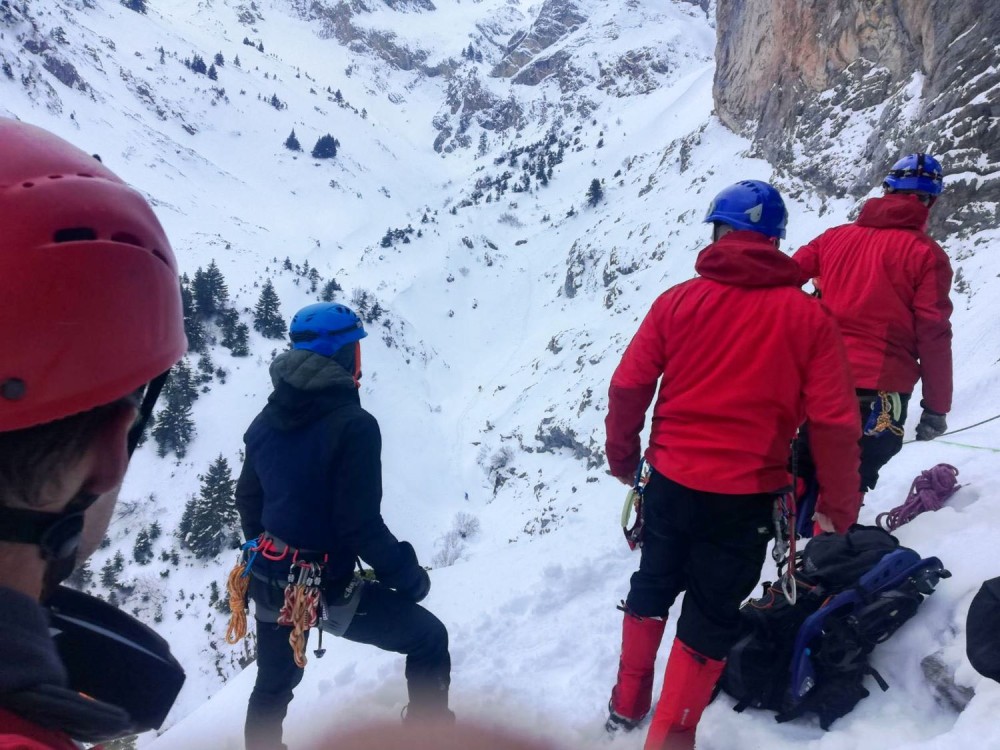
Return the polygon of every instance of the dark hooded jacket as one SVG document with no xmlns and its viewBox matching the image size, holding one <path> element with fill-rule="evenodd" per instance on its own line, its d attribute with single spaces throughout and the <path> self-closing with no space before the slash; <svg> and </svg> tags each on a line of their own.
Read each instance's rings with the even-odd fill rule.
<svg viewBox="0 0 1000 750">
<path fill-rule="evenodd" d="M 305 350 L 292 350 L 277 356 L 270 369 L 274 389 L 267 404 L 245 433 L 246 457 L 236 489 L 236 502 L 246 539 L 253 539 L 265 531 L 297 549 L 328 553 L 327 580 L 350 580 L 357 556 L 374 568 L 381 582 L 396 588 L 413 577 L 418 564 L 411 545 L 397 540 L 381 519 L 381 438 L 377 420 L 362 408 L 353 376 L 334 360 Z"/>
<path fill-rule="evenodd" d="M 761 233 L 734 230 L 701 252 L 695 267 L 699 277 L 665 291 L 654 303 L 626 351 L 610 382 L 606 453 L 614 476 L 632 475 L 640 458 L 640 438 L 647 410 L 659 383 L 646 459 L 663 475 L 692 490 L 732 495 L 775 492 L 790 484 L 787 468 L 790 442 L 799 426 L 808 419 L 822 495 L 817 507 L 842 531 L 857 520 L 860 419 L 844 349 L 831 315 L 799 289 L 799 268 Z"/>
</svg>

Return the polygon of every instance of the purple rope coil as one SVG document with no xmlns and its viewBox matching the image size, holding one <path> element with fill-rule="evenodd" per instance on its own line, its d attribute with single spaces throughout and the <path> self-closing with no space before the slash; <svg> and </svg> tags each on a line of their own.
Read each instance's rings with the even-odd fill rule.
<svg viewBox="0 0 1000 750">
<path fill-rule="evenodd" d="M 949 464 L 941 463 L 928 470 L 924 470 L 913 482 L 905 502 L 892 510 L 878 515 L 875 524 L 888 531 L 893 531 L 912 520 L 924 511 L 938 511 L 945 503 L 962 485 L 957 483 L 958 470 Z"/>
</svg>

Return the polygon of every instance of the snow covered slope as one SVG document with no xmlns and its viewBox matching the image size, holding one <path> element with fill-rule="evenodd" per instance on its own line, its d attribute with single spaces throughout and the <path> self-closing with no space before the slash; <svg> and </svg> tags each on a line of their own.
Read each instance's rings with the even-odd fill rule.
<svg viewBox="0 0 1000 750">
<path fill-rule="evenodd" d="M 819 199 L 793 171 L 780 176 L 712 116 L 714 30 L 710 18 L 691 3 L 491 0 L 394 3 L 208 0 L 150 0 L 147 15 L 95 0 L 38 0 L 0 6 L 0 112 L 43 125 L 95 153 L 153 200 L 188 274 L 216 260 L 245 323 L 265 279 L 273 279 L 286 317 L 316 298 L 304 264 L 343 287 L 340 298 L 370 311 L 362 400 L 382 424 L 386 522 L 435 568 L 429 606 L 450 627 L 454 661 L 453 704 L 458 714 L 523 726 L 575 747 L 603 744 L 601 725 L 617 662 L 620 615 L 615 609 L 636 563 L 616 530 L 622 487 L 605 475 L 602 420 L 608 379 L 637 323 L 659 291 L 689 277 L 708 232 L 700 220 L 713 194 L 737 178 L 775 179 L 790 198 L 789 249 L 848 217 L 853 201 Z M 875 663 L 894 688 L 870 698 L 826 736 L 808 722 L 777 727 L 769 716 L 735 715 L 722 699 L 707 712 L 700 737 L 704 747 L 948 747 L 966 740 L 987 748 L 1000 690 L 973 674 L 963 654 L 963 615 L 980 580 L 998 574 L 991 543 L 1000 528 L 991 485 L 1000 465 L 994 450 L 938 443 L 906 446 L 871 497 L 863 521 L 902 501 L 914 474 L 942 460 L 953 463 L 966 483 L 949 508 L 903 528 L 900 539 L 925 555 L 938 554 L 955 575 L 878 655 Z M 251 332 L 251 357 L 236 358 L 218 344 L 209 350 L 214 365 L 226 370 L 193 405 L 197 435 L 184 459 L 158 458 L 150 443 L 135 456 L 109 542 L 91 564 L 95 573 L 119 550 L 128 561 L 115 596 L 166 635 L 190 674 L 158 747 L 237 747 L 254 666 L 235 676 L 247 654 L 222 643 L 226 618 L 211 601 L 235 557 L 228 551 L 205 563 L 178 549 L 175 527 L 209 464 L 220 454 L 239 467 L 242 432 L 270 391 L 266 365 L 283 344 Z M 956 289 L 956 399 L 951 424 L 960 427 L 993 415 L 1000 385 L 996 302 L 1000 262 L 982 250 L 1000 234 L 995 227 L 971 236 L 942 238 L 965 280 Z M 322 725 L 395 716 L 405 700 L 401 658 L 333 641 L 323 660 L 312 660 L 287 722 L 292 747 Z M 978 690 L 963 714 L 937 705 L 919 663 L 939 650 L 960 683 Z M 136 535 L 156 520 L 163 530 L 148 566 L 131 561 Z M 997 448 L 1000 428 L 996 422 L 954 438 L 963 444 Z M 328 132 L 342 143 L 336 159 L 321 162 L 306 155 L 317 138 Z M 468 541 L 450 535 L 458 512 L 475 516 L 481 531 Z M 199 54 L 209 64 L 221 53 L 215 81 L 182 64 Z M 603 181 L 605 199 L 591 208 L 584 195 L 593 179 Z M 293 153 L 281 145 L 293 129 L 307 153 Z M 640 747 L 642 737 L 626 737 L 615 746 Z M 110 594 L 95 575 L 91 589 Z"/>
</svg>

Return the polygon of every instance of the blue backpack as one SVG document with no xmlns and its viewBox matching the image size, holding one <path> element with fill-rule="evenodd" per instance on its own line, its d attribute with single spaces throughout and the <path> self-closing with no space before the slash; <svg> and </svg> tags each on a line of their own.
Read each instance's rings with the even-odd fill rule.
<svg viewBox="0 0 1000 750">
<path fill-rule="evenodd" d="M 874 647 L 888 639 L 914 614 L 925 597 L 933 592 L 939 580 L 951 576 L 937 558 L 921 558 L 914 550 L 901 546 L 894 536 L 876 527 L 856 525 L 845 535 L 822 534 L 810 540 L 797 558 L 794 572 L 799 594 L 794 604 L 790 604 L 776 584 L 765 584 L 762 597 L 749 600 L 741 609 L 742 635 L 729 655 L 719 687 L 737 700 L 736 711 L 750 707 L 776 711 L 776 721 L 783 722 L 811 713 L 817 715 L 824 730 L 870 694 L 862 682 L 870 675 L 883 691 L 889 687 L 868 661 Z"/>
</svg>

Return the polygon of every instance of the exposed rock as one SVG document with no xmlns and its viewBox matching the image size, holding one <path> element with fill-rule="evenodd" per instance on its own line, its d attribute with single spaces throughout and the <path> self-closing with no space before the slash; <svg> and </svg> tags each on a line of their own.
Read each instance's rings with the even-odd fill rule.
<svg viewBox="0 0 1000 750">
<path fill-rule="evenodd" d="M 932 230 L 975 231 L 989 225 L 974 204 L 1000 200 L 1000 68 L 995 40 L 1000 34 L 1000 19 L 991 0 L 903 2 L 860 0 L 775 0 L 767 4 L 718 0 L 717 66 L 714 90 L 717 114 L 729 127 L 753 138 L 762 154 L 780 167 L 790 167 L 797 150 L 811 163 L 803 177 L 828 194 L 862 195 L 875 185 L 899 154 L 926 149 L 942 157 L 947 173 L 969 175 L 959 180 L 946 181 L 947 190 L 932 214 Z M 848 153 L 832 149 L 828 132 L 853 133 L 857 148 Z"/>
<path fill-rule="evenodd" d="M 553 453 L 563 448 L 571 450 L 575 458 L 586 461 L 586 465 L 588 469 L 601 467 L 604 463 L 604 455 L 599 445 L 591 437 L 588 444 L 584 444 L 574 430 L 566 424 L 556 422 L 555 416 L 542 418 L 534 438 L 543 446 L 537 449 L 539 453 Z"/>
<path fill-rule="evenodd" d="M 515 34 L 508 43 L 503 60 L 495 66 L 491 73 L 493 77 L 512 78 L 539 56 L 544 51 L 576 30 L 587 19 L 574 0 L 545 0 L 536 19 L 528 31 Z M 551 74 L 553 62 L 549 67 L 549 73 L 537 78 L 536 83 Z M 537 76 L 529 75 L 524 82 L 528 82 Z M 556 62 L 565 59 L 560 57 Z"/>
<path fill-rule="evenodd" d="M 670 72 L 670 64 L 668 58 L 657 56 L 650 48 L 631 51 L 619 57 L 610 65 L 599 64 L 600 74 L 599 88 L 618 97 L 623 97 L 649 93 L 657 88 L 659 84 L 653 74 L 665 74 Z"/>
<path fill-rule="evenodd" d="M 417 70 L 431 76 L 440 75 L 449 66 L 438 63 L 432 66 L 425 66 L 429 56 L 425 50 L 411 49 L 400 43 L 396 34 L 392 32 L 359 28 L 352 23 L 355 16 L 373 11 L 370 0 L 312 0 L 306 8 L 306 0 L 296 0 L 294 6 L 303 18 L 319 20 L 322 25 L 321 35 L 334 38 L 359 54 L 373 53 L 394 67 L 404 71 Z M 394 10 L 401 11 L 416 9 L 424 11 L 432 11 L 436 8 L 430 0 L 385 0 L 385 4 Z"/>
<path fill-rule="evenodd" d="M 921 668 L 925 678 L 931 686 L 936 700 L 939 704 L 960 713 L 968 704 L 976 693 L 972 688 L 960 685 L 955 682 L 955 668 L 947 664 L 943 656 L 943 652 L 940 651 L 921 660 Z"/>
<path fill-rule="evenodd" d="M 51 46 L 46 40 L 39 41 L 30 39 L 24 42 L 23 47 L 25 51 L 41 58 L 42 67 L 65 86 L 85 92 L 89 91 L 90 87 L 83 79 L 73 64 L 64 59 Z"/>
</svg>

